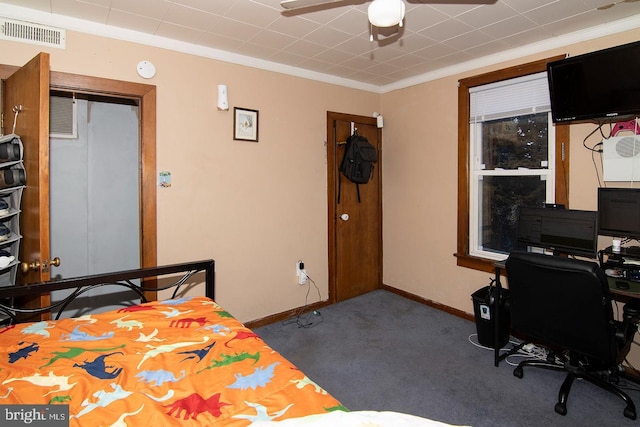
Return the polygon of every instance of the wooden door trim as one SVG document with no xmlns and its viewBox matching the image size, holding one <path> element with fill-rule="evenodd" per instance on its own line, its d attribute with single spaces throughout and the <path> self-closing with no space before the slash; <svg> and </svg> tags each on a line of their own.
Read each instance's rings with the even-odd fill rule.
<svg viewBox="0 0 640 427">
<path fill-rule="evenodd" d="M 111 97 L 133 99 L 139 101 L 140 119 L 139 134 L 140 142 L 140 163 L 141 179 L 140 197 L 141 257 L 142 267 L 153 267 L 157 264 L 156 167 L 156 86 L 144 84 L 52 71 L 50 75 L 50 89 L 72 92 L 101 95 L 106 95 Z M 0 79 L 6 79 L 20 67 L 5 65 L 0 65 Z M 156 291 L 146 295 L 148 299 L 157 299 Z M 147 284 L 153 287 L 153 282 Z"/>
<path fill-rule="evenodd" d="M 336 223 L 338 215 L 337 205 L 338 171 L 338 163 L 334 127 L 334 121 L 357 122 L 373 126 L 377 126 L 377 118 L 328 111 L 326 120 L 327 144 L 327 183 L 328 213 L 328 301 L 331 305 L 337 302 L 337 230 Z M 380 196 L 377 208 L 378 225 L 380 232 L 378 238 L 379 255 L 378 264 L 378 285 L 382 287 L 382 279 L 383 275 L 382 266 L 382 175 L 382 157 L 380 154 L 376 166 L 380 172 L 377 184 L 377 191 Z M 377 139 L 382 142 L 382 129 L 377 128 Z M 381 143 L 379 149 L 381 155 Z"/>
</svg>

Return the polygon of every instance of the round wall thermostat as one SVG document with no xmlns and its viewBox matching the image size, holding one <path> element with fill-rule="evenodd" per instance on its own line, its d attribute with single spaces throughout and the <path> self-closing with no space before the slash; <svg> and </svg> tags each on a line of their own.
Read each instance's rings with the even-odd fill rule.
<svg viewBox="0 0 640 427">
<path fill-rule="evenodd" d="M 156 72 L 156 68 L 155 68 L 154 64 L 148 61 L 142 61 L 137 64 L 137 71 L 140 76 L 147 79 L 154 77 Z"/>
</svg>

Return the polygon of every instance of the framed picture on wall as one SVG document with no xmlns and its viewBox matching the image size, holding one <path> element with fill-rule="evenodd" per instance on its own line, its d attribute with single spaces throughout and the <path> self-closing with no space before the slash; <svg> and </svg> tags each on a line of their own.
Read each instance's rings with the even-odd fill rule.
<svg viewBox="0 0 640 427">
<path fill-rule="evenodd" d="M 234 107 L 234 140 L 240 140 L 258 142 L 258 111 L 239 107 Z"/>
</svg>

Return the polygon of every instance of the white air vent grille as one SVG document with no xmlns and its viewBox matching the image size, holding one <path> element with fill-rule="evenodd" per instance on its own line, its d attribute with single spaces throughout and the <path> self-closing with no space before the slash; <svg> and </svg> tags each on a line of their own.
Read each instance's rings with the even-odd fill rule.
<svg viewBox="0 0 640 427">
<path fill-rule="evenodd" d="M 27 22 L 4 18 L 0 18 L 0 39 L 25 42 L 27 43 L 64 49 L 66 46 L 66 31 L 63 29 Z"/>
</svg>

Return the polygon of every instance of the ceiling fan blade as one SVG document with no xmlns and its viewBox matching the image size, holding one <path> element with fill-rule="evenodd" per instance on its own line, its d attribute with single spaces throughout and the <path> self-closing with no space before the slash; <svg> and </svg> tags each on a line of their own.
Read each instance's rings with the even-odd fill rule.
<svg viewBox="0 0 640 427">
<path fill-rule="evenodd" d="M 286 0 L 280 2 L 281 7 L 285 9 L 290 10 L 315 6 L 333 3 L 340 2 L 344 0 Z"/>
</svg>

